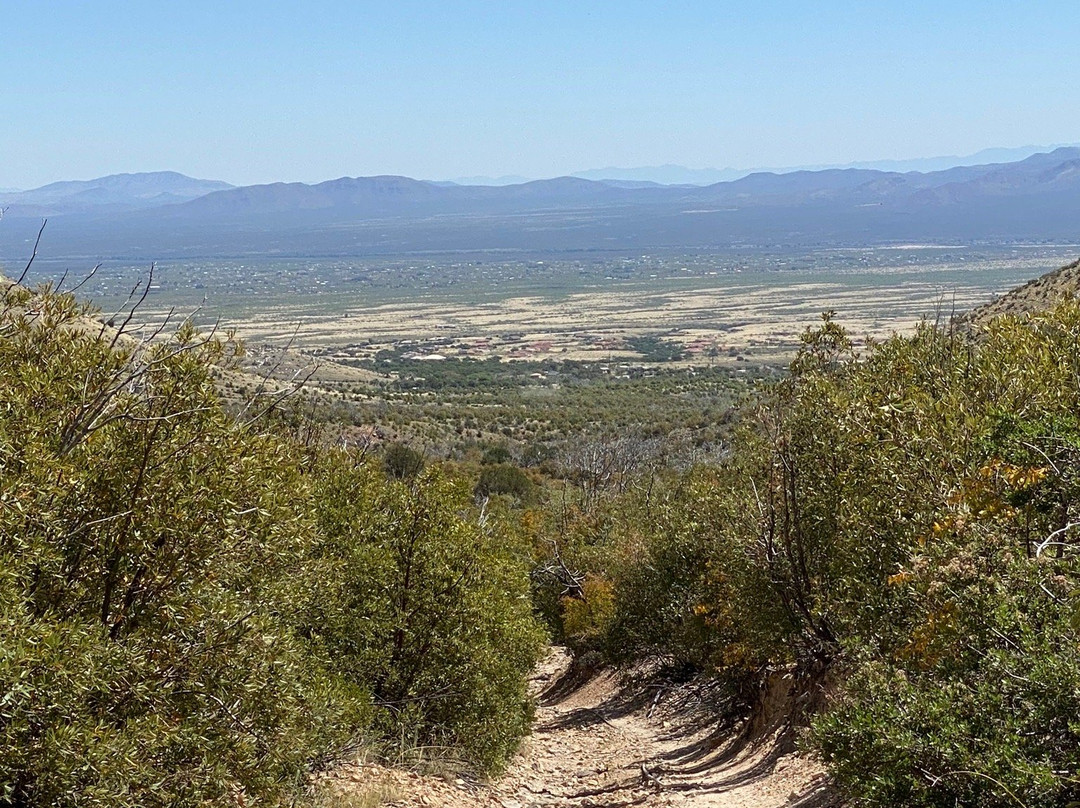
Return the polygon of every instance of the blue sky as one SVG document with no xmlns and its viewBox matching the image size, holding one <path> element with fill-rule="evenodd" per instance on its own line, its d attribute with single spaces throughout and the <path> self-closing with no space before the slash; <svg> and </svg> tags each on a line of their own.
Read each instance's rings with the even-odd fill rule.
<svg viewBox="0 0 1080 808">
<path fill-rule="evenodd" d="M 390 173 L 426 178 L 511 174 L 541 177 L 598 167 L 676 163 L 697 167 L 817 164 L 969 153 L 988 147 L 1080 141 L 1080 2 L 677 2 L 317 2 L 144 2 L 8 0 L 0 15 L 0 187 L 23 187 L 125 171 L 171 170 L 240 184 Z"/>
</svg>

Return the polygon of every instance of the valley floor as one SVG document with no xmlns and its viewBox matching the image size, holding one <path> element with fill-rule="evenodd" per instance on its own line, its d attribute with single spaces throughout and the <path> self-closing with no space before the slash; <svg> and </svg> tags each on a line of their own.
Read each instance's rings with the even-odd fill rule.
<svg viewBox="0 0 1080 808">
<path fill-rule="evenodd" d="M 746 744 L 738 727 L 720 731 L 710 717 L 705 700 L 695 698 L 694 685 L 641 687 L 631 696 L 613 672 L 603 672 L 576 684 L 567 678 L 568 656 L 557 648 L 538 670 L 532 681 L 540 700 L 533 734 L 527 738 L 504 776 L 491 783 L 479 783 L 456 776 L 429 776 L 367 763 L 348 765 L 334 774 L 333 789 L 346 797 L 367 794 L 372 802 L 357 800 L 360 805 L 379 804 L 404 807 L 443 806 L 450 808 L 544 808 L 562 806 L 617 808 L 624 806 L 707 808 L 723 806 L 731 808 L 814 808 L 834 804 L 820 765 L 797 754 L 784 754 L 774 735 L 765 734 Z"/>
</svg>

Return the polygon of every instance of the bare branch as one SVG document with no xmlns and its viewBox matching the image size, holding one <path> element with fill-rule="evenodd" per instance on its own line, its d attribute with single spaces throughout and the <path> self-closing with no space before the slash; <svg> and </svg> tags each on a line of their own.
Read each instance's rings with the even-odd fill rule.
<svg viewBox="0 0 1080 808">
<path fill-rule="evenodd" d="M 96 275 L 102 264 L 98 262 L 85 277 L 70 290 L 69 294 L 73 294 Z"/>
<path fill-rule="evenodd" d="M 107 318 L 102 320 L 102 326 L 99 332 L 98 339 L 103 338 L 106 327 L 110 326 L 117 316 L 121 314 L 127 306 L 134 298 L 142 283 L 142 279 L 139 278 L 128 294 L 125 300 L 117 310 Z"/>
<path fill-rule="evenodd" d="M 148 295 L 154 276 L 155 264 L 151 263 L 147 279 L 141 295 L 139 299 L 130 309 L 124 322 L 117 331 L 110 344 L 110 348 L 115 347 L 117 341 L 123 333 Z"/>
<path fill-rule="evenodd" d="M 1022 445 L 1039 453 L 1053 469 L 1055 473 L 1060 476 L 1062 475 L 1061 469 L 1058 466 L 1042 448 L 1030 442 L 1022 442 Z"/>
<path fill-rule="evenodd" d="M 262 375 L 259 385 L 252 394 L 247 403 L 241 411 L 238 417 L 242 417 L 255 402 L 258 398 L 264 394 L 270 379 L 284 363 L 285 358 L 298 334 L 301 324 L 297 322 L 292 334 L 280 354 L 276 362 L 267 369 L 266 373 Z"/>
<path fill-rule="evenodd" d="M 289 382 L 291 386 L 273 395 L 269 404 L 257 413 L 246 420 L 242 424 L 245 428 L 255 423 L 276 408 L 280 403 L 298 393 L 307 383 L 319 368 L 316 363 L 303 378 L 296 382 L 302 370 L 297 370 Z M 249 408 L 245 405 L 244 413 Z M 253 403 L 254 398 L 249 403 Z"/>
<path fill-rule="evenodd" d="M 32 253 L 20 276 L 16 282 L 16 285 L 22 285 L 30 270 L 33 263 L 36 258 L 43 232 L 47 224 L 48 220 L 47 218 L 43 220 L 36 237 Z"/>
<path fill-rule="evenodd" d="M 1052 546 L 1059 546 L 1064 547 L 1073 546 L 1069 543 L 1055 541 L 1058 537 L 1063 535 L 1073 528 L 1080 527 L 1080 522 L 1070 522 L 1063 527 L 1056 530 L 1051 533 L 1036 547 L 1035 556 L 1037 558 L 1048 548 Z"/>
</svg>

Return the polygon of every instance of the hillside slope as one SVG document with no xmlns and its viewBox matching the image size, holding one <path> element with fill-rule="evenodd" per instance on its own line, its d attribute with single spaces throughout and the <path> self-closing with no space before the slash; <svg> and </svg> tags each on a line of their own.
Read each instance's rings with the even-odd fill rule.
<svg viewBox="0 0 1080 808">
<path fill-rule="evenodd" d="M 978 307 L 958 318 L 959 323 L 969 327 L 980 328 L 984 326 L 996 317 L 1003 315 L 1029 315 L 1033 313 L 1047 310 L 1064 298 L 1080 295 L 1080 258 L 1078 260 L 1036 278 L 1012 290 L 998 299 Z"/>
</svg>

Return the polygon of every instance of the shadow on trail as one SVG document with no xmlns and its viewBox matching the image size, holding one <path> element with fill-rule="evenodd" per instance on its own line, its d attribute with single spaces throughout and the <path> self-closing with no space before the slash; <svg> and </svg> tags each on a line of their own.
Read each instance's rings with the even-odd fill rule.
<svg viewBox="0 0 1080 808">
<path fill-rule="evenodd" d="M 681 784 L 673 784 L 668 787 L 676 791 L 691 791 L 709 793 L 718 793 L 726 791 L 758 781 L 772 774 L 779 759 L 784 755 L 780 748 L 774 747 L 760 759 L 747 768 L 741 769 L 734 774 L 714 780 L 700 780 L 693 783 Z M 737 754 L 726 754 L 693 767 L 668 769 L 662 770 L 671 775 L 680 776 L 690 774 L 699 774 L 729 763 Z"/>
</svg>

